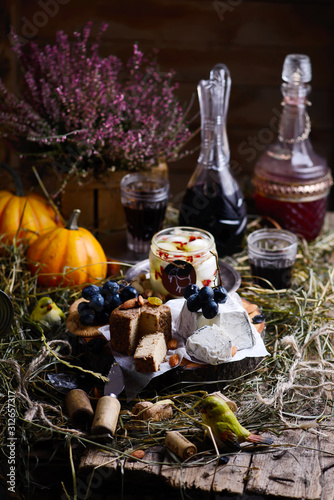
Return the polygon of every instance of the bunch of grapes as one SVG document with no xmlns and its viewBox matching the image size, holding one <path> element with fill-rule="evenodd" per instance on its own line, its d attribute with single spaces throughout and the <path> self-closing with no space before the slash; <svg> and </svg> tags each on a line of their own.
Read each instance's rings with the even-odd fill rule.
<svg viewBox="0 0 334 500">
<path fill-rule="evenodd" d="M 187 301 L 187 306 L 189 311 L 194 312 L 198 312 L 201 308 L 203 316 L 207 319 L 211 319 L 215 317 L 218 313 L 219 308 L 219 304 L 222 304 L 226 302 L 228 297 L 228 294 L 226 290 L 223 286 L 219 286 L 212 288 L 208 286 L 205 286 L 200 289 L 197 285 L 193 284 L 189 285 L 185 288 L 183 296 Z"/>
<path fill-rule="evenodd" d="M 82 289 L 82 297 L 86 300 L 78 304 L 78 310 L 80 321 L 85 326 L 96 324 L 103 325 L 109 323 L 109 317 L 111 312 L 117 307 L 128 300 L 138 297 L 138 291 L 131 285 L 120 286 L 116 281 L 109 280 L 102 285 L 104 286 L 89 285 Z"/>
</svg>

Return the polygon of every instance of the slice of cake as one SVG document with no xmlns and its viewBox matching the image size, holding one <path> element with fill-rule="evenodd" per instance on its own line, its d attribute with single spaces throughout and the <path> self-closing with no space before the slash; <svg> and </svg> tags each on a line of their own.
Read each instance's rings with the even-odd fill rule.
<svg viewBox="0 0 334 500">
<path fill-rule="evenodd" d="M 186 345 L 186 349 L 189 355 L 195 357 L 197 360 L 214 365 L 230 360 L 232 356 L 232 344 L 231 339 L 215 324 L 211 326 L 204 326 L 193 333 L 187 340 Z"/>
<path fill-rule="evenodd" d="M 186 339 L 196 331 L 204 326 L 209 326 L 216 325 L 231 339 L 232 345 L 237 347 L 239 350 L 252 347 L 255 343 L 255 340 L 247 311 L 234 299 L 229 294 L 227 301 L 223 304 L 219 304 L 219 312 L 214 318 L 210 319 L 205 318 L 200 310 L 197 312 L 189 312 L 185 299 L 179 317 L 176 327 L 178 332 L 182 337 Z"/>
<path fill-rule="evenodd" d="M 138 331 L 138 326 L 141 313 L 141 309 L 140 307 L 128 309 L 120 309 L 121 305 L 112 311 L 109 321 L 110 327 L 110 347 L 114 350 L 122 354 L 131 355 L 133 354 L 137 346 L 139 338 Z"/>
<path fill-rule="evenodd" d="M 157 333 L 146 335 L 141 338 L 137 347 L 134 355 L 135 367 L 136 371 L 144 373 L 151 372 L 155 372 L 159 370 L 161 364 L 164 360 L 166 356 L 167 352 L 167 348 L 166 343 L 165 336 L 163 332 L 157 332 Z"/>
<path fill-rule="evenodd" d="M 158 332 L 163 332 L 166 342 L 171 338 L 171 312 L 169 307 L 164 304 L 158 306 L 152 305 L 146 300 L 141 307 L 136 306 L 132 308 L 126 309 L 121 305 L 112 311 L 109 318 L 110 332 L 110 347 L 114 350 L 122 354 L 133 355 L 140 339 L 146 335 Z"/>
</svg>

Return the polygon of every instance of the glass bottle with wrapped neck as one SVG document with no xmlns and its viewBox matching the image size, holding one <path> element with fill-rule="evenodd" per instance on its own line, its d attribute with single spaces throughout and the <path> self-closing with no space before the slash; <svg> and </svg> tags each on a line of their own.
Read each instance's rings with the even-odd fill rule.
<svg viewBox="0 0 334 500">
<path fill-rule="evenodd" d="M 321 231 L 326 213 L 328 197 L 332 183 L 332 177 L 325 159 L 314 152 L 309 137 L 311 124 L 307 109 L 310 104 L 307 97 L 311 89 L 311 63 L 308 55 L 298 54 L 290 54 L 285 58 L 282 74 L 283 83 L 281 88 L 283 96 L 283 108 L 279 126 L 277 142 L 269 146 L 260 157 L 255 168 L 253 180 L 255 191 L 254 198 L 258 214 L 270 216 L 284 228 L 304 237 L 308 241 L 313 240 Z"/>
<path fill-rule="evenodd" d="M 210 73 L 210 79 L 200 81 L 197 88 L 201 115 L 201 149 L 196 168 L 190 180 L 180 209 L 179 224 L 183 226 L 197 227 L 205 230 L 214 235 L 218 256 L 231 255 L 241 250 L 241 246 L 246 227 L 247 217 L 245 202 L 237 182 L 230 171 L 230 153 L 226 130 L 226 120 L 230 94 L 231 80 L 228 68 L 222 64 L 216 64 Z"/>
</svg>

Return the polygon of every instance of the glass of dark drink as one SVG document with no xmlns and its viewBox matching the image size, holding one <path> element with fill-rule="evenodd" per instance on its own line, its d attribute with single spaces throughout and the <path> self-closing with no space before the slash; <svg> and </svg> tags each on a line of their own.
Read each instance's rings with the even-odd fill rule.
<svg viewBox="0 0 334 500">
<path fill-rule="evenodd" d="M 298 240 L 295 234 L 283 229 L 273 229 L 269 228 L 254 231 L 247 237 L 247 248 L 250 265 L 254 282 L 264 288 L 285 289 L 291 287 L 291 279 L 293 267 L 296 259 Z"/>
<path fill-rule="evenodd" d="M 169 195 L 169 183 L 168 178 L 139 173 L 133 173 L 125 175 L 121 182 L 121 197 L 127 225 L 127 240 L 128 248 L 137 253 L 144 254 L 148 254 L 150 247 L 151 240 L 154 234 L 162 229 L 164 219 Z"/>
</svg>

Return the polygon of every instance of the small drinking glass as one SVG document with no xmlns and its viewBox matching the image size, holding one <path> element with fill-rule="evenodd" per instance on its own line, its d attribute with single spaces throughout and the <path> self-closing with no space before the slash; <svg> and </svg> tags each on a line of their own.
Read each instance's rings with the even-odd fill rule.
<svg viewBox="0 0 334 500">
<path fill-rule="evenodd" d="M 152 237 L 158 231 L 162 229 L 164 219 L 169 195 L 169 182 L 167 178 L 138 173 L 132 173 L 124 176 L 121 182 L 121 197 L 123 208 L 125 213 L 127 228 L 127 244 L 129 249 L 137 253 L 144 254 L 148 254 Z"/>
<path fill-rule="evenodd" d="M 280 229 L 261 229 L 253 232 L 247 237 L 248 255 L 251 269 L 254 282 L 264 288 L 286 289 L 291 286 L 292 271 L 296 258 L 298 242 L 296 235 L 286 230 Z"/>
</svg>

